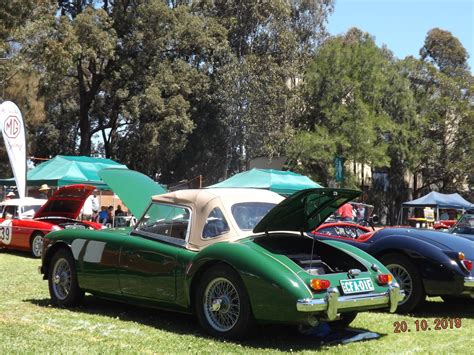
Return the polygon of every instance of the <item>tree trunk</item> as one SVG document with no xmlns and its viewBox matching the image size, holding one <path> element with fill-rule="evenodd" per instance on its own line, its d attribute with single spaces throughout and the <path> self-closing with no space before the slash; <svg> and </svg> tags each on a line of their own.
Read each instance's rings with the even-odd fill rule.
<svg viewBox="0 0 474 355">
<path fill-rule="evenodd" d="M 80 135 L 80 139 L 79 154 L 82 155 L 89 156 L 91 152 L 91 141 L 89 117 L 89 109 L 90 105 L 81 97 L 80 101 L 79 121 Z"/>
<path fill-rule="evenodd" d="M 419 196 L 416 195 L 417 187 L 417 173 L 415 170 L 414 174 L 413 183 L 413 199 L 415 199 Z"/>
<path fill-rule="evenodd" d="M 98 74 L 93 70 L 96 66 L 94 61 L 89 64 L 91 75 L 91 83 L 89 89 L 88 88 L 87 82 L 84 71 L 82 67 L 81 60 L 79 60 L 77 66 L 79 86 L 79 100 L 80 104 L 79 115 L 80 140 L 79 153 L 81 155 L 89 156 L 91 152 L 91 129 L 90 125 L 89 112 L 95 97 L 99 90 L 104 77 L 102 74 Z M 109 61 L 107 68 L 112 64 Z"/>
</svg>

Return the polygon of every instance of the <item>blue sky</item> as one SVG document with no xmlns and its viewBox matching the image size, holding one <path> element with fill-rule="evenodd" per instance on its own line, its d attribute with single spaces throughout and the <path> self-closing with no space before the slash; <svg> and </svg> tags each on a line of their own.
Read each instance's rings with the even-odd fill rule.
<svg viewBox="0 0 474 355">
<path fill-rule="evenodd" d="M 437 27 L 449 31 L 458 38 L 469 53 L 469 64 L 472 73 L 474 66 L 474 0 L 336 0 L 335 11 L 329 18 L 328 27 L 329 32 L 334 35 L 343 33 L 352 27 L 357 27 L 375 37 L 376 43 L 380 46 L 384 43 L 399 58 L 403 58 L 409 54 L 419 58 L 419 50 L 423 45 L 427 32 L 431 29 Z"/>
</svg>

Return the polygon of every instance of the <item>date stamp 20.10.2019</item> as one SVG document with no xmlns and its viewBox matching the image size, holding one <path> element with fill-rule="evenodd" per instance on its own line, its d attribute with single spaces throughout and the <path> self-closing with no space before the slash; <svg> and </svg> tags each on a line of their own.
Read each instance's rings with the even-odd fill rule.
<svg viewBox="0 0 474 355">
<path fill-rule="evenodd" d="M 414 331 L 418 332 L 423 331 L 440 331 L 450 329 L 458 329 L 462 327 L 462 318 L 435 318 L 433 319 L 415 319 L 412 323 L 404 321 L 396 321 L 393 323 L 394 329 L 394 333 L 404 333 Z"/>
</svg>

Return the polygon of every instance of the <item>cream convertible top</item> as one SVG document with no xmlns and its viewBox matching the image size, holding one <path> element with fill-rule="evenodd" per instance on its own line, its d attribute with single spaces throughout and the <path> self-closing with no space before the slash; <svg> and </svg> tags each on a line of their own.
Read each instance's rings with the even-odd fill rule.
<svg viewBox="0 0 474 355">
<path fill-rule="evenodd" d="M 185 244 L 186 249 L 199 250 L 208 245 L 221 241 L 236 240 L 252 235 L 252 230 L 242 231 L 238 226 L 233 216 L 231 209 L 233 205 L 237 203 L 252 202 L 268 203 L 279 204 L 284 198 L 276 193 L 266 190 L 256 189 L 232 188 L 211 188 L 207 189 L 199 189 L 181 190 L 152 197 L 153 202 L 184 206 L 191 208 L 191 223 L 189 237 Z M 213 238 L 206 239 L 202 237 L 202 234 L 207 218 L 212 210 L 217 207 L 221 210 L 229 226 L 229 231 Z"/>
</svg>

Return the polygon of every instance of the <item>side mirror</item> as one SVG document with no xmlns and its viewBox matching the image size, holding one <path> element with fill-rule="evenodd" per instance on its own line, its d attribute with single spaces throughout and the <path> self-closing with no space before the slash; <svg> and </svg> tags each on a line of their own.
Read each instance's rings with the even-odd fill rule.
<svg viewBox="0 0 474 355">
<path fill-rule="evenodd" d="M 371 223 L 376 224 L 378 224 L 380 220 L 378 216 L 376 215 L 374 215 L 370 217 L 370 219 Z"/>
</svg>

